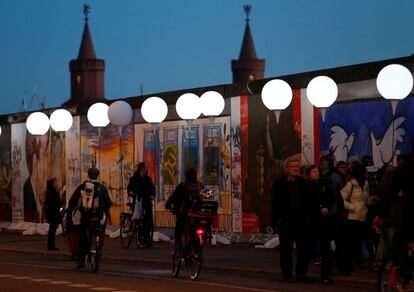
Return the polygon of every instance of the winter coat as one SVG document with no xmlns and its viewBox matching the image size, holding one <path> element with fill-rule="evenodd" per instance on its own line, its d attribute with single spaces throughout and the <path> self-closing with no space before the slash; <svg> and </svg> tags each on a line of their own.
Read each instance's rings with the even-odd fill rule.
<svg viewBox="0 0 414 292">
<path fill-rule="evenodd" d="M 347 218 L 349 220 L 354 220 L 364 222 L 367 218 L 368 210 L 367 206 L 371 204 L 369 197 L 369 188 L 368 181 L 366 181 L 363 189 L 361 188 L 356 180 L 352 178 L 350 181 L 348 181 L 341 191 L 341 194 L 344 200 L 344 204 L 345 210 L 349 211 Z"/>
<path fill-rule="evenodd" d="M 48 223 L 54 223 L 56 224 L 61 223 L 60 207 L 61 209 L 62 205 L 62 204 L 60 200 L 60 196 L 58 192 L 53 188 L 52 187 L 48 187 L 46 191 L 46 195 L 45 208 L 46 218 Z"/>
</svg>

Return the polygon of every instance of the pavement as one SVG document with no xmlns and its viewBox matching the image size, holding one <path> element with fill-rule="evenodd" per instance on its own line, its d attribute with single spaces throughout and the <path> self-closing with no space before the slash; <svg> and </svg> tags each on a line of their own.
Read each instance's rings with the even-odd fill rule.
<svg viewBox="0 0 414 292">
<path fill-rule="evenodd" d="M 262 249 L 254 248 L 252 244 L 232 244 L 230 245 L 224 245 L 208 246 L 205 248 L 203 270 L 211 272 L 243 275 L 250 276 L 271 278 L 275 280 L 281 280 L 279 261 L 279 251 L 276 249 Z M 118 239 L 114 239 L 106 238 L 103 250 L 103 261 L 110 263 L 113 262 L 120 264 L 124 263 L 130 265 L 136 263 L 162 267 L 165 268 L 171 265 L 171 254 L 172 244 L 164 242 L 154 243 L 153 246 L 147 249 L 139 249 L 133 242 L 128 249 L 123 249 L 120 244 Z M 62 236 L 57 236 L 56 241 L 56 245 L 61 249 L 58 251 L 47 251 L 46 246 L 46 236 L 33 235 L 29 236 L 24 236 L 20 233 L 3 230 L 0 234 L 0 251 L 5 252 L 50 257 L 68 259 L 69 256 Z M 371 269 L 367 268 L 356 272 L 346 276 L 335 275 L 334 280 L 337 283 L 351 283 L 355 285 L 360 285 L 368 287 L 375 287 L 376 273 Z M 309 278 L 320 279 L 320 267 L 310 264 Z"/>
</svg>

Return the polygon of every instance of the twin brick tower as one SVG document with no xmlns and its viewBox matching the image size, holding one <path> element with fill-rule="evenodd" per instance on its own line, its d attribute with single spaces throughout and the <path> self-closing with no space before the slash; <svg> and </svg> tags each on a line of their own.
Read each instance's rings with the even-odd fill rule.
<svg viewBox="0 0 414 292">
<path fill-rule="evenodd" d="M 105 99 L 104 88 L 104 83 L 105 61 L 97 58 L 94 47 L 91 34 L 88 23 L 89 5 L 84 5 L 84 9 L 85 21 L 82 38 L 77 58 L 69 62 L 71 86 L 71 93 L 70 98 L 62 105 L 67 106 L 73 106 L 81 104 L 91 104 Z M 233 83 L 246 83 L 252 80 L 260 79 L 264 79 L 265 63 L 265 59 L 258 59 L 250 27 L 250 18 L 251 6 L 247 5 L 244 7 L 246 14 L 246 24 L 242 43 L 239 58 L 231 61 L 231 66 L 233 74 Z"/>
</svg>

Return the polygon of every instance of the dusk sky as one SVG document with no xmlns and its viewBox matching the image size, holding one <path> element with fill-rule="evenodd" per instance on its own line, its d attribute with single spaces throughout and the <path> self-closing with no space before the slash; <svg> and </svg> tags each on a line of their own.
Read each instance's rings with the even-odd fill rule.
<svg viewBox="0 0 414 292">
<path fill-rule="evenodd" d="M 266 59 L 265 77 L 270 77 L 411 55 L 414 51 L 414 0 L 254 0 L 246 1 L 232 0 L 186 1 L 156 0 L 141 1 L 133 0 L 96 0 L 87 2 L 91 5 L 90 27 L 97 57 L 106 60 L 105 83 L 105 94 L 108 99 L 139 95 L 141 84 L 145 94 L 210 85 L 231 83 L 232 79 L 230 61 L 238 57 L 245 25 L 243 5 L 252 4 L 251 27 L 258 57 Z M 0 114 L 20 111 L 22 99 L 25 93 L 30 97 L 35 89 L 40 96 L 46 96 L 46 107 L 58 106 L 69 98 L 70 90 L 68 61 L 77 57 L 84 23 L 82 9 L 85 1 L 71 0 L 62 1 L 50 0 L 1 0 L 0 5 L 0 24 L 1 30 L 0 53 Z"/>
</svg>

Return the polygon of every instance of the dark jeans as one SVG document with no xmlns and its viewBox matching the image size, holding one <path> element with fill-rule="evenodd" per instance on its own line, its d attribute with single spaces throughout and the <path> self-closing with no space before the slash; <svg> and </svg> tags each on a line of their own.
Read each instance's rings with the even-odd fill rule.
<svg viewBox="0 0 414 292">
<path fill-rule="evenodd" d="M 50 249 L 56 248 L 55 243 L 56 230 L 57 230 L 59 224 L 56 222 L 50 222 L 49 225 L 48 235 L 47 244 L 47 248 Z"/>
<path fill-rule="evenodd" d="M 343 262 L 343 268 L 347 271 L 351 271 L 353 268 L 353 260 L 355 259 L 359 261 L 361 259 L 362 241 L 364 229 L 364 222 L 359 221 L 355 220 L 347 220 L 344 224 L 344 250 L 342 264 Z"/>
<path fill-rule="evenodd" d="M 331 240 L 326 238 L 324 238 L 320 240 L 320 245 L 321 265 L 321 275 L 322 279 L 328 279 L 332 278 L 333 257 L 331 250 Z"/>
<path fill-rule="evenodd" d="M 186 224 L 186 218 L 182 216 L 176 216 L 176 221 L 174 233 L 174 250 L 175 254 L 176 254 L 180 253 L 182 244 L 182 239 Z"/>
<path fill-rule="evenodd" d="M 304 224 L 294 224 L 296 225 L 285 226 L 281 228 L 279 236 L 280 236 L 280 263 L 282 272 L 282 276 L 286 279 L 292 278 L 293 262 L 292 258 L 293 248 L 294 244 L 296 244 L 296 249 L 297 257 L 296 261 L 295 272 L 297 277 L 306 277 L 308 269 L 309 259 L 310 250 L 311 244 L 309 237 Z"/>
</svg>

